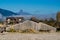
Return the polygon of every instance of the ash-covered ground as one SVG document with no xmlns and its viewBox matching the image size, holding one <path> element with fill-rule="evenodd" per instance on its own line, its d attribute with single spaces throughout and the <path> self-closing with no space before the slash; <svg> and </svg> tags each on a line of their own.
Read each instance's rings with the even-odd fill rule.
<svg viewBox="0 0 60 40">
<path fill-rule="evenodd" d="M 1 34 L 0 32 L 0 40 L 60 40 L 60 32 L 51 33 L 47 33 L 41 32 L 43 33 L 35 33 L 37 34 L 31 33 L 5 33 Z"/>
</svg>

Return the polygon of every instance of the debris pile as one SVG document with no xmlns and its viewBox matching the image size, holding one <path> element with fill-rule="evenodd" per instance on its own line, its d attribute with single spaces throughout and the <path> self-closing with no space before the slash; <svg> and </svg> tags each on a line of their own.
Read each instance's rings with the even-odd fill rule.
<svg viewBox="0 0 60 40">
<path fill-rule="evenodd" d="M 39 30 L 43 30 L 44 31 L 49 30 L 51 32 L 56 32 L 56 28 L 43 23 L 42 22 L 38 23 L 31 21 L 27 20 L 22 23 L 16 24 L 10 27 L 11 28 L 12 28 L 17 31 L 22 30 L 29 30 L 26 32 L 30 31 L 31 32 L 36 32 L 34 31 L 38 32 Z"/>
</svg>

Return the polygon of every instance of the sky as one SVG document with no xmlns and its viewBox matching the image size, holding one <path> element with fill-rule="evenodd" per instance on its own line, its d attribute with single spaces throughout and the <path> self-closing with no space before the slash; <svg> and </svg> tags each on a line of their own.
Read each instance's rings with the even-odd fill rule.
<svg viewBox="0 0 60 40">
<path fill-rule="evenodd" d="M 0 8 L 10 10 L 14 12 L 19 12 L 19 10 L 24 9 L 22 10 L 30 13 L 33 14 L 45 14 L 43 15 L 47 14 L 58 13 L 56 12 L 60 11 L 60 0 L 0 0 Z"/>
</svg>

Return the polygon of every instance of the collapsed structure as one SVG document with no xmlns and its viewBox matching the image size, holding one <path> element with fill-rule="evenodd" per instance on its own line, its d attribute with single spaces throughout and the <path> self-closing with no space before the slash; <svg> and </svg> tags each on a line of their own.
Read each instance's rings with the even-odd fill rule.
<svg viewBox="0 0 60 40">
<path fill-rule="evenodd" d="M 10 30 L 8 29 L 13 28 L 15 30 L 21 30 L 32 29 L 36 31 L 45 30 L 47 30 L 51 32 L 56 32 L 56 28 L 48 25 L 44 23 L 40 22 L 38 23 L 31 21 L 27 20 L 23 22 L 18 24 L 12 25 L 14 26 L 7 27 L 7 30 Z"/>
</svg>

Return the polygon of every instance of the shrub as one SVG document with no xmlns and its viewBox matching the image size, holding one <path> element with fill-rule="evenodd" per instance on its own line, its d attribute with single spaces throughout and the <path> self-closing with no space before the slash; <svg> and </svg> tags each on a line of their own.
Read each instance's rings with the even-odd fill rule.
<svg viewBox="0 0 60 40">
<path fill-rule="evenodd" d="M 10 29 L 8 32 L 15 32 L 17 31 L 11 28 Z"/>
<path fill-rule="evenodd" d="M 27 30 L 22 30 L 22 33 L 35 33 L 35 30 L 31 29 L 25 29 Z"/>
</svg>

